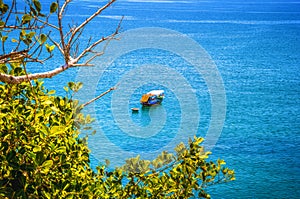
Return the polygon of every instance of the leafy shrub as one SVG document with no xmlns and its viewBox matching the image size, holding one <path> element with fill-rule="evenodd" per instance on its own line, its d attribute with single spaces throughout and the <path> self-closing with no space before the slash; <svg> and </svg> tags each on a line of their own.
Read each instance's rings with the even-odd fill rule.
<svg viewBox="0 0 300 199">
<path fill-rule="evenodd" d="M 223 168 L 224 161 L 219 159 L 216 163 L 206 161 L 210 153 L 205 151 L 200 145 L 203 139 L 195 137 L 187 147 L 182 143 L 177 146 L 175 155 L 163 151 L 154 161 L 140 160 L 139 156 L 127 160 L 123 167 L 108 171 L 105 165 L 98 166 L 96 171 L 92 170 L 89 163 L 89 150 L 87 145 L 86 138 L 79 138 L 80 128 L 91 121 L 89 116 L 85 117 L 80 113 L 81 107 L 77 101 L 64 97 L 55 96 L 55 91 L 47 91 L 40 80 L 33 82 L 24 82 L 18 85 L 8 84 L 0 84 L 0 197 L 9 198 L 166 198 L 188 198 L 193 196 L 210 198 L 204 190 L 207 185 L 234 180 L 234 172 L 227 168 Z M 19 66 L 12 66 L 10 73 L 21 75 L 25 73 Z M 66 90 L 73 91 L 79 88 L 81 84 L 70 83 Z"/>
</svg>

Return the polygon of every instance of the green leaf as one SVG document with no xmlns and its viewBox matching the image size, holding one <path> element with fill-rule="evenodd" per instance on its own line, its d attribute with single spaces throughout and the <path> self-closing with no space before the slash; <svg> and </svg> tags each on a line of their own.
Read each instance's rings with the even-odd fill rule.
<svg viewBox="0 0 300 199">
<path fill-rule="evenodd" d="M 32 31 L 27 34 L 26 35 L 27 38 L 32 38 L 36 33 Z"/>
<path fill-rule="evenodd" d="M 45 101 L 41 103 L 44 105 L 49 105 L 53 103 L 51 100 L 45 100 Z"/>
<path fill-rule="evenodd" d="M 42 169 L 46 170 L 51 168 L 53 164 L 53 161 L 51 160 L 46 160 L 41 166 Z"/>
<path fill-rule="evenodd" d="M 41 146 L 36 146 L 33 148 L 33 152 L 37 152 L 41 151 L 42 147 L 41 149 Z"/>
<path fill-rule="evenodd" d="M 74 197 L 72 196 L 74 195 L 70 194 L 65 198 L 68 199 L 72 199 Z"/>
<path fill-rule="evenodd" d="M 50 95 L 55 94 L 57 92 L 55 90 L 51 90 L 47 93 Z"/>
<path fill-rule="evenodd" d="M 51 133 L 50 137 L 54 137 L 60 134 L 64 133 L 64 127 L 62 126 L 53 126 L 50 130 Z"/>
<path fill-rule="evenodd" d="M 65 104 L 65 102 L 62 98 L 59 103 L 61 105 L 59 106 L 64 106 Z"/>
<path fill-rule="evenodd" d="M 86 117 L 86 123 L 91 123 L 92 119 L 89 113 Z"/>
<path fill-rule="evenodd" d="M 60 110 L 56 107 L 52 106 L 51 108 L 53 112 L 54 111 L 56 113 L 60 112 Z"/>
<path fill-rule="evenodd" d="M 221 159 L 217 159 L 219 160 L 217 161 L 219 165 L 225 165 L 227 163 L 223 160 Z"/>
<path fill-rule="evenodd" d="M 56 12 L 57 8 L 58 8 L 58 4 L 55 2 L 53 2 L 50 7 L 50 12 L 51 14 L 55 12 Z"/>
<path fill-rule="evenodd" d="M 65 86 L 63 88 L 67 93 L 69 90 L 69 88 Z"/>
<path fill-rule="evenodd" d="M 22 37 L 26 35 L 26 31 L 24 30 L 23 29 L 20 33 L 21 38 Z"/>
<path fill-rule="evenodd" d="M 41 5 L 39 1 L 37 0 L 33 0 L 34 5 L 37 11 L 40 12 L 41 10 Z"/>
<path fill-rule="evenodd" d="M 66 153 L 66 147 L 65 146 L 62 146 L 58 147 L 56 150 L 55 148 L 55 152 L 60 153 Z"/>
<path fill-rule="evenodd" d="M 30 10 L 32 14 L 32 15 L 36 16 L 38 14 L 36 10 L 31 6 L 30 5 Z"/>
<path fill-rule="evenodd" d="M 26 45 L 30 45 L 32 42 L 33 41 L 29 38 L 25 39 L 23 41 Z"/>
<path fill-rule="evenodd" d="M 81 89 L 83 85 L 83 83 L 82 82 L 78 82 L 76 85 L 77 89 L 77 91 Z"/>
<path fill-rule="evenodd" d="M 3 36 L 1 39 L 2 42 L 5 42 L 7 40 L 8 36 Z"/>
<path fill-rule="evenodd" d="M 43 34 L 41 34 L 40 37 L 40 41 L 42 44 L 46 42 L 47 38 L 47 35 Z"/>
<path fill-rule="evenodd" d="M 8 68 L 5 64 L 1 64 L 0 67 L 0 71 L 5 72 L 3 73 L 8 73 Z"/>
<path fill-rule="evenodd" d="M 2 1 L 1 2 L 2 5 L 1 6 L 0 8 L 1 14 L 4 14 L 8 11 L 9 7 L 7 4 L 2 4 Z"/>
<path fill-rule="evenodd" d="M 47 51 L 50 53 L 55 49 L 55 45 L 49 46 L 51 45 L 47 44 L 45 46 Z"/>
<path fill-rule="evenodd" d="M 32 17 L 28 14 L 26 14 L 22 16 L 22 24 L 25 24 L 31 21 Z"/>
<path fill-rule="evenodd" d="M 47 199 L 51 199 L 51 194 L 46 192 L 47 191 L 42 191 L 42 193 Z"/>
<path fill-rule="evenodd" d="M 7 156 L 7 160 L 10 161 L 16 156 L 16 152 L 13 150 L 9 152 Z"/>
</svg>

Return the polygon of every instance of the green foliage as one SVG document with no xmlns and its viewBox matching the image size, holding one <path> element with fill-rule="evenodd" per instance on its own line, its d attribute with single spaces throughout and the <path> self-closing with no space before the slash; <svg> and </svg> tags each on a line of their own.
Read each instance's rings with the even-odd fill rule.
<svg viewBox="0 0 300 199">
<path fill-rule="evenodd" d="M 210 198 L 210 195 L 203 190 L 208 186 L 219 183 L 235 180 L 234 171 L 221 166 L 225 164 L 225 160 L 219 160 L 215 163 L 211 161 L 207 161 L 210 152 L 204 152 L 204 148 L 200 145 L 204 139 L 195 137 L 194 140 L 190 140 L 188 148 L 182 143 L 176 147 L 177 155 L 175 156 L 164 151 L 157 158 L 151 162 L 150 161 L 140 160 L 138 156 L 134 158 L 127 160 L 125 165 L 121 168 L 128 173 L 127 174 L 130 181 L 125 187 L 125 198 L 184 198 L 199 197 Z"/>
<path fill-rule="evenodd" d="M 15 198 L 136 198 L 189 198 L 193 196 L 209 198 L 208 194 L 204 191 L 205 187 L 213 184 L 234 180 L 234 171 L 222 166 L 226 163 L 221 159 L 215 163 L 207 160 L 209 153 L 204 151 L 203 147 L 199 144 L 204 140 L 196 137 L 186 146 L 182 143 L 177 146 L 175 155 L 163 151 L 154 161 L 141 160 L 139 156 L 127 160 L 125 165 L 110 171 L 103 165 L 98 166 L 96 171 L 92 171 L 89 164 L 89 150 L 86 144 L 86 138 L 79 138 L 79 131 L 82 126 L 91 122 L 91 118 L 80 113 L 81 107 L 78 102 L 66 97 L 58 97 L 54 95 L 55 91 L 49 91 L 44 88 L 42 82 L 36 81 L 32 83 L 25 82 L 18 85 L 0 84 L 0 197 Z M 83 84 L 80 83 L 69 83 L 68 92 L 79 89 Z M 25 72 L 17 65 L 8 73 L 21 75 Z M 107 166 L 110 161 L 106 160 Z"/>
<path fill-rule="evenodd" d="M 53 45 L 45 44 L 46 49 L 48 53 L 50 53 L 55 49 L 55 45 Z"/>
<path fill-rule="evenodd" d="M 94 176 L 92 171 L 89 166 L 89 150 L 83 140 L 78 137 L 79 133 L 78 129 L 75 124 L 78 126 L 74 111 L 78 107 L 74 107 L 73 101 L 66 98 L 53 96 L 53 91 L 49 91 L 45 90 L 41 82 L 35 81 L 32 86 L 28 82 L 17 85 L 1 84 L 0 87 L 0 190 L 0 197 L 17 198 L 36 198 L 60 197 L 64 198 L 71 194 L 79 198 L 89 195 Z M 16 67 L 13 73 L 23 74 L 24 72 Z"/>
<path fill-rule="evenodd" d="M 53 2 L 50 7 L 50 12 L 51 14 L 57 11 L 58 5 L 56 2 Z"/>
<path fill-rule="evenodd" d="M 233 170 L 226 168 L 224 160 L 209 161 L 210 152 L 205 152 L 201 144 L 204 139 L 195 137 L 186 145 L 181 143 L 175 148 L 176 154 L 172 154 L 164 151 L 154 160 L 143 160 L 138 156 L 127 160 L 124 166 L 111 170 L 107 168 L 110 160 L 105 160 L 105 165 L 97 166 L 97 171 L 93 171 L 90 166 L 89 151 L 87 144 L 87 137 L 79 136 L 81 130 L 92 130 L 89 124 L 94 121 L 89 115 L 85 116 L 81 112 L 83 106 L 73 99 L 73 94 L 83 87 L 82 83 L 71 82 L 64 88 L 66 92 L 66 97 L 55 96 L 55 91 L 46 90 L 40 80 L 32 82 L 24 82 L 16 85 L 0 83 L 0 198 L 182 198 L 199 197 L 210 198 L 209 194 L 205 192 L 205 188 L 211 185 L 230 181 L 235 179 Z M 15 45 L 15 49 L 19 53 L 3 55 L 0 65 L 0 73 L 18 76 L 26 74 L 22 66 L 36 59 L 29 60 L 26 54 L 30 49 L 38 59 L 43 48 L 51 55 L 55 47 L 49 38 L 50 32 L 46 34 L 40 29 L 34 29 L 44 24 L 35 19 L 47 18 L 58 10 L 58 4 L 54 1 L 48 10 L 49 14 L 43 14 L 44 10 L 39 0 L 32 0 L 26 1 L 28 7 L 24 13 L 9 13 L 9 6 L 0 0 L 0 37 L 3 53 L 8 41 Z M 8 16 L 16 18 L 13 28 L 5 23 L 12 20 L 5 20 Z M 10 38 L 10 34 L 15 36 Z"/>
</svg>

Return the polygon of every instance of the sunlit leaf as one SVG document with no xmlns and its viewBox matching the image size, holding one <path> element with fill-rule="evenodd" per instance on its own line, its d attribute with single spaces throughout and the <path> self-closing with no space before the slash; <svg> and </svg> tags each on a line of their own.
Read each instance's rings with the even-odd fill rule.
<svg viewBox="0 0 300 199">
<path fill-rule="evenodd" d="M 44 169 L 50 169 L 51 168 L 53 164 L 53 160 L 47 160 L 40 166 Z"/>
<path fill-rule="evenodd" d="M 50 95 L 55 94 L 57 92 L 55 90 L 51 90 L 47 93 Z"/>
<path fill-rule="evenodd" d="M 42 147 L 41 149 L 41 146 L 36 146 L 33 148 L 33 152 L 37 152 L 41 151 Z"/>
<path fill-rule="evenodd" d="M 55 152 L 60 153 L 66 153 L 66 147 L 64 146 L 60 146 L 62 147 L 57 147 L 59 148 L 55 149 Z"/>
<path fill-rule="evenodd" d="M 2 38 L 1 36 L 1 41 L 4 42 L 7 40 L 8 36 L 3 36 Z"/>
<path fill-rule="evenodd" d="M 22 20 L 22 24 L 25 24 L 31 21 L 32 17 L 28 14 L 24 14 L 26 15 L 23 15 Z"/>
<path fill-rule="evenodd" d="M 51 45 L 51 46 L 48 44 L 45 45 L 47 52 L 51 53 L 55 48 L 55 45 Z"/>
</svg>

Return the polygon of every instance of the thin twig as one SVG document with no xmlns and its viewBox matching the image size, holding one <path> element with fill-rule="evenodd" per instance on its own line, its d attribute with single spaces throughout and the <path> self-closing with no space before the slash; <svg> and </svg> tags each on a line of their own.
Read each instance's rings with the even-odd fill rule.
<svg viewBox="0 0 300 199">
<path fill-rule="evenodd" d="M 109 2 L 102 7 L 100 8 L 92 15 L 81 24 L 73 31 L 71 36 L 68 42 L 68 44 L 69 46 L 72 42 L 76 34 L 91 21 L 97 16 L 103 12 L 101 11 L 103 11 L 115 2 L 117 0 L 110 0 Z"/>
<path fill-rule="evenodd" d="M 111 87 L 111 88 L 104 92 L 100 94 L 100 95 L 86 103 L 82 105 L 84 107 L 90 104 L 99 99 L 105 95 L 109 93 L 114 90 L 116 90 L 116 87 Z"/>
<path fill-rule="evenodd" d="M 58 45 L 60 44 L 55 41 L 49 36 L 50 41 L 58 48 L 62 55 L 63 53 L 64 55 L 64 52 L 60 45 Z"/>
<path fill-rule="evenodd" d="M 58 12 L 58 22 L 60 37 L 62 46 L 63 54 L 65 58 L 66 62 L 68 62 L 69 57 L 69 53 L 68 55 L 64 39 L 63 28 L 62 24 L 63 14 L 67 5 L 70 1 L 71 0 L 66 0 L 63 5 Z M 57 4 L 59 5 L 59 0 L 57 0 Z"/>
<path fill-rule="evenodd" d="M 97 41 L 92 44 L 88 47 L 76 58 L 74 59 L 77 60 L 77 62 L 89 52 L 96 46 L 103 42 L 107 40 L 109 41 L 115 38 L 116 35 L 118 34 L 121 27 L 121 24 L 124 17 L 123 16 L 119 23 L 117 28 L 116 29 L 114 33 L 109 36 L 105 37 L 103 37 Z M 105 45 L 104 49 L 106 48 L 108 44 L 106 45 Z"/>
</svg>

